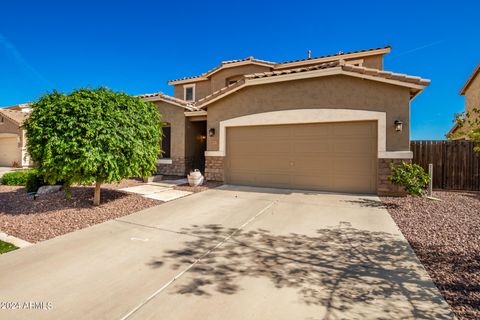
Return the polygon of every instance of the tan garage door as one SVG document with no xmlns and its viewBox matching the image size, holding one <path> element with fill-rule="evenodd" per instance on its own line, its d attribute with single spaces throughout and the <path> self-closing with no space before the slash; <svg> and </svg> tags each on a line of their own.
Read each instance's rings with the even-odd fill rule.
<svg viewBox="0 0 480 320">
<path fill-rule="evenodd" d="M 13 162 L 19 162 L 20 158 L 18 147 L 17 138 L 15 137 L 0 137 L 0 166 L 12 166 Z"/>
<path fill-rule="evenodd" d="M 376 122 L 344 122 L 336 123 L 234 127 L 227 129 L 226 182 L 232 184 L 272 187 L 332 191 L 366 193 L 376 193 L 377 143 L 377 131 Z"/>
</svg>

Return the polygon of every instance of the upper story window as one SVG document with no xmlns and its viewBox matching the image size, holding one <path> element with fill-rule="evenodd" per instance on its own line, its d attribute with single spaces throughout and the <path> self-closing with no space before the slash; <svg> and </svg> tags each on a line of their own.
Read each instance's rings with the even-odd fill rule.
<svg viewBox="0 0 480 320">
<path fill-rule="evenodd" d="M 195 101 L 195 84 L 191 84 L 187 85 L 184 85 L 184 100 L 187 101 Z"/>
</svg>

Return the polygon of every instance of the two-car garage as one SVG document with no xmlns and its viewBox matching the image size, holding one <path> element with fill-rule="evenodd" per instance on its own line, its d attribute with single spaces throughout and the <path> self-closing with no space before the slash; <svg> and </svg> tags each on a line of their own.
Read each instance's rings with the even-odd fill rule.
<svg viewBox="0 0 480 320">
<path fill-rule="evenodd" d="M 268 187 L 363 193 L 376 193 L 377 175 L 377 121 L 355 121 L 353 122 L 341 122 L 277 125 L 245 126 L 229 127 L 226 131 L 226 150 L 225 179 L 227 183 L 233 184 Z"/>
</svg>

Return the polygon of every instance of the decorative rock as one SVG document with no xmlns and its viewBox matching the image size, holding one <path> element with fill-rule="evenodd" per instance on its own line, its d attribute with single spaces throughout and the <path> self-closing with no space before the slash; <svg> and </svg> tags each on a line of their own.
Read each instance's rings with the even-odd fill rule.
<svg viewBox="0 0 480 320">
<path fill-rule="evenodd" d="M 61 185 L 46 185 L 48 186 L 43 186 L 38 189 L 37 194 L 37 195 L 41 195 L 55 193 L 60 191 L 62 187 Z"/>
</svg>

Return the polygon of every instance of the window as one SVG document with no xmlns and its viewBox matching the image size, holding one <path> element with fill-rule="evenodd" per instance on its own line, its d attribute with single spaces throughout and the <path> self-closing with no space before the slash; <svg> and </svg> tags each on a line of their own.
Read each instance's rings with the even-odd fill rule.
<svg viewBox="0 0 480 320">
<path fill-rule="evenodd" d="M 4 118 L 2 115 L 0 118 L 0 124 L 3 124 L 4 122 Z"/>
<path fill-rule="evenodd" d="M 227 85 L 231 85 L 236 83 L 238 80 L 228 80 Z"/>
<path fill-rule="evenodd" d="M 195 101 L 195 84 L 191 85 L 185 85 L 184 88 L 184 100 L 187 101 Z"/>
<path fill-rule="evenodd" d="M 167 158 L 167 159 L 171 157 L 171 128 L 170 126 L 166 126 L 162 128 L 163 131 L 163 135 L 161 143 L 161 147 L 162 153 L 161 158 Z"/>
</svg>

